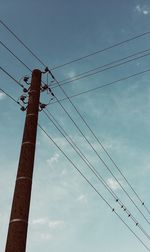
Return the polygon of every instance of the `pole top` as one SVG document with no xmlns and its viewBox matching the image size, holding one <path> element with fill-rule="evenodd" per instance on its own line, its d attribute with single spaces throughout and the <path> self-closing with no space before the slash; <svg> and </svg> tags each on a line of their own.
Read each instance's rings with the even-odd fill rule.
<svg viewBox="0 0 150 252">
<path fill-rule="evenodd" d="M 32 72 L 32 74 L 41 74 L 41 71 L 38 69 L 34 69 Z"/>
</svg>

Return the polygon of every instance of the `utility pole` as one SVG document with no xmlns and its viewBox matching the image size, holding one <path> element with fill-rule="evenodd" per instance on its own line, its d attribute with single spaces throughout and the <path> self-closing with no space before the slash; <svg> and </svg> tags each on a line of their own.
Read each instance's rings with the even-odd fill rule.
<svg viewBox="0 0 150 252">
<path fill-rule="evenodd" d="M 32 185 L 32 179 L 34 164 L 34 160 L 36 141 L 37 126 L 38 118 L 39 105 L 41 82 L 41 71 L 37 69 L 32 71 L 32 76 L 31 85 L 29 91 L 29 97 L 26 115 L 22 144 L 21 149 L 17 175 L 15 188 L 12 206 L 7 239 L 5 252 L 26 252 L 26 243 L 28 224 L 29 211 L 30 205 L 30 201 Z"/>
</svg>

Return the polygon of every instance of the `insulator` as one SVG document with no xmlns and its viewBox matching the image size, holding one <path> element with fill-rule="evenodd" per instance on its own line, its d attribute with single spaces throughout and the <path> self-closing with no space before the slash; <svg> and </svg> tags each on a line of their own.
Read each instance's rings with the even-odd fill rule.
<svg viewBox="0 0 150 252">
<path fill-rule="evenodd" d="M 19 109 L 21 109 L 21 111 L 25 111 L 27 109 L 23 106 Z"/>
<path fill-rule="evenodd" d="M 29 79 L 29 77 L 25 76 L 23 80 L 24 80 L 25 83 L 26 81 L 26 84 Z"/>
<path fill-rule="evenodd" d="M 48 86 L 46 83 L 44 86 L 43 85 L 41 90 L 44 91 L 50 88 Z"/>
<path fill-rule="evenodd" d="M 26 98 L 26 96 L 22 95 L 20 97 L 21 102 L 22 100 L 23 102 Z"/>
<path fill-rule="evenodd" d="M 29 91 L 25 88 L 23 88 L 23 92 L 27 93 Z"/>
<path fill-rule="evenodd" d="M 41 104 L 39 105 L 41 109 L 42 109 L 46 108 L 47 104 Z"/>
<path fill-rule="evenodd" d="M 47 66 L 45 69 L 45 73 L 48 72 L 49 72 L 49 70 Z"/>
</svg>

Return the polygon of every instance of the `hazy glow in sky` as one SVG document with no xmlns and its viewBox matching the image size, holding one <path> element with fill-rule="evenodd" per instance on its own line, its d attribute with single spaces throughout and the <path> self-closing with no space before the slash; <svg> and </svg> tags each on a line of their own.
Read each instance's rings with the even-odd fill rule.
<svg viewBox="0 0 150 252">
<path fill-rule="evenodd" d="M 27 247 L 27 252 L 47 252 L 51 251 L 60 252 L 77 251 L 96 252 L 101 251 L 141 252 L 146 250 L 133 235 L 89 186 L 61 153 L 39 129 L 38 133 L 34 176 Z M 51 68 L 71 60 L 104 48 L 150 30 L 149 26 L 150 20 L 150 2 L 146 0 L 118 1 L 100 0 L 63 0 L 37 1 L 33 0 L 19 1 L 1 0 L 0 16 L 5 23 Z M 149 73 L 147 73 L 114 85 L 83 95 L 75 97 L 72 100 L 88 123 L 146 204 L 150 209 L 150 189 L 149 185 L 150 169 L 150 119 L 149 115 L 150 107 L 150 96 Z M 8 97 L 0 92 L 0 200 L 0 251 L 4 251 L 12 199 L 18 162 L 21 141 L 25 115 Z M 150 232 L 149 224 L 143 219 L 117 183 L 87 144 L 59 105 L 56 103 L 49 106 L 49 111 L 53 114 L 83 152 L 101 174 L 111 189 L 115 192 L 141 224 L 148 233 Z M 60 80 L 72 77 L 85 71 L 149 48 L 150 34 L 136 40 L 94 56 L 53 71 L 56 78 Z M 66 93 L 70 96 L 78 93 L 145 70 L 149 68 L 150 56 L 145 57 L 113 69 L 71 83 L 64 86 Z M 105 189 L 88 169 L 84 163 L 55 128 L 46 118 L 42 112 L 39 116 L 40 123 L 101 193 L 145 243 L 150 248 L 149 241 L 128 217 Z M 118 180 L 132 196 L 139 207 L 149 219 L 149 215 L 139 203 L 128 186 L 112 164 L 102 149 L 98 145 L 69 102 L 65 100 L 61 102 L 105 161 L 115 174 Z M 43 67 L 16 40 L 1 24 L 0 33 L 1 41 L 7 45 L 12 51 L 32 69 L 38 68 L 44 71 Z M 1 45 L 0 50 L 0 64 L 4 68 L 18 80 L 31 73 L 18 62 Z M 9 93 L 16 99 L 22 94 L 22 90 L 1 71 L 0 76 L 0 87 Z M 57 88 L 52 90 L 58 98 L 64 98 L 64 94 Z M 45 101 L 48 97 L 43 95 L 40 100 Z"/>
</svg>

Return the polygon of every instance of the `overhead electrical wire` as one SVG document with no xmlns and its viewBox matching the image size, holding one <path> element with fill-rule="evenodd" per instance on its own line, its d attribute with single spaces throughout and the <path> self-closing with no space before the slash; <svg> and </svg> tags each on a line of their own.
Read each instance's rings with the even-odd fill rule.
<svg viewBox="0 0 150 252">
<path fill-rule="evenodd" d="M 149 31 L 138 35 L 125 40 L 118 43 L 116 43 L 112 45 L 102 49 L 98 50 L 94 52 L 81 57 L 75 59 L 67 62 L 65 63 L 51 68 L 51 70 L 55 70 L 59 68 L 61 68 L 67 65 L 70 65 L 71 64 L 82 60 L 95 55 L 106 51 L 114 48 L 129 42 L 137 39 L 146 35 L 149 35 L 150 33 L 150 31 Z"/>
<path fill-rule="evenodd" d="M 35 57 L 45 68 L 46 66 L 43 62 L 39 57 L 36 57 L 38 56 L 34 53 L 33 52 L 19 37 L 11 30 L 13 29 L 10 29 L 1 19 L 0 22 L 14 37 L 25 47 L 23 48 L 25 48 L 31 53 L 33 57 Z"/>
<path fill-rule="evenodd" d="M 121 170 L 108 152 L 102 143 L 98 138 L 94 132 L 88 124 L 87 122 L 77 108 L 72 101 L 68 96 L 66 92 L 62 87 L 59 82 L 55 79 L 55 80 L 64 94 L 71 104 L 86 126 L 94 137 L 96 141 L 97 141 L 99 145 L 104 151 L 108 157 L 114 165 L 115 166 L 117 170 L 124 179 L 135 195 L 145 208 L 150 215 L 150 212 L 147 206 L 145 206 L 145 204 L 141 199 L 140 197 L 134 189 L 133 187 L 127 179 Z M 100 159 L 107 169 L 116 180 L 119 184 L 122 189 L 130 199 L 134 205 L 136 207 L 137 207 L 133 200 L 132 199 L 129 195 L 124 189 L 116 178 L 110 170 L 108 166 L 106 166 L 101 158 Z M 145 217 L 140 210 L 140 212 L 147 222 L 150 224 L 150 222 Z M 99 158 L 100 157 L 97 152 L 96 150 L 95 152 Z M 93 150 L 96 148 L 92 148 Z M 90 146 L 92 147 L 91 144 Z M 139 208 L 137 208 L 138 209 L 139 211 Z"/>
<path fill-rule="evenodd" d="M 30 71 L 32 70 L 21 60 L 19 60 L 21 59 L 17 57 L 2 41 L 0 41 L 0 43 L 5 49 L 9 51 L 9 53 L 15 57 L 20 63 Z"/>
<path fill-rule="evenodd" d="M 71 78 L 67 78 L 63 80 L 59 81 L 60 85 L 62 86 L 67 84 L 70 83 L 77 81 L 81 79 L 83 79 L 106 71 L 123 65 L 129 63 L 138 59 L 140 59 L 146 57 L 150 55 L 150 52 L 146 54 L 140 56 L 123 62 L 118 64 L 112 65 L 113 64 L 121 61 L 128 58 L 133 57 L 133 55 L 130 55 L 124 58 L 114 61 L 111 62 L 107 64 L 100 66 L 96 68 L 91 69 L 85 72 L 83 72 L 79 74 L 78 74 Z M 57 87 L 59 87 L 55 85 L 51 88 L 53 89 Z M 141 54 L 141 52 L 137 52 L 139 53 L 133 54 L 136 55 Z M 99 70 L 95 72 L 94 71 L 98 69 L 100 69 L 102 70 Z M 144 51 L 149 51 L 150 49 L 148 49 Z M 102 69 L 100 68 L 104 68 L 105 69 Z M 110 66 L 108 67 L 105 66 Z M 104 67 L 105 67 L 107 67 L 105 68 Z"/>
<path fill-rule="evenodd" d="M 111 82 L 104 84 L 100 86 L 89 89 L 85 91 L 80 92 L 76 94 L 72 95 L 69 96 L 70 99 L 78 96 L 86 94 L 90 92 L 93 92 L 99 89 L 103 88 L 108 87 L 110 86 L 118 83 L 129 79 L 135 77 L 149 72 L 150 70 L 150 69 L 146 69 L 146 70 L 140 72 L 127 76 L 124 77 L 117 80 L 115 80 Z M 66 97 L 58 100 L 61 101 L 59 102 L 67 100 L 69 98 Z M 57 101 L 54 101 L 50 104 L 54 104 L 58 102 Z"/>
<path fill-rule="evenodd" d="M 63 90 L 64 93 L 67 98 L 68 100 L 69 98 L 69 100 L 74 107 L 76 109 L 72 102 L 68 96 L 67 96 L 65 91 Z M 146 217 L 144 217 L 144 216 L 140 210 L 139 208 L 139 210 L 147 222 L 149 223 Z M 53 75 L 52 76 L 53 78 L 58 84 L 60 86 L 59 82 L 57 81 Z M 64 108 L 60 102 L 59 103 L 61 106 L 61 108 L 62 106 L 64 110 Z M 109 171 L 111 174 L 110 168 Z M 99 158 L 100 158 L 100 157 L 98 154 Z M 79 131 L 79 126 L 78 129 Z M 144 206 L 145 208 L 145 203 Z M 57 101 L 58 102 L 58 98 Z M 62 90 L 62 87 L 61 88 Z M 56 97 L 55 96 L 55 98 L 56 98 Z M 66 113 L 66 110 L 65 111 Z M 76 111 L 77 111 L 78 110 L 76 110 Z M 81 117 L 81 116 L 80 115 L 80 117 Z M 76 125 L 75 124 L 75 126 L 76 126 Z M 92 148 L 92 145 L 91 146 Z M 94 151 L 94 148 L 93 149 Z M 95 151 L 95 153 L 96 153 L 96 152 Z M 101 161 L 102 161 L 102 160 L 101 159 Z M 142 201 L 142 203 L 143 203 L 143 202 Z"/>
<path fill-rule="evenodd" d="M 95 73 L 95 72 L 89 75 L 83 76 L 82 75 L 93 71 L 97 69 L 105 67 L 121 61 L 134 56 L 150 50 L 150 49 L 145 49 L 147 50 L 140 51 L 136 53 L 120 59 L 98 67 L 85 72 L 81 73 L 77 75 L 72 78 L 70 78 L 66 79 L 58 82 L 62 85 L 63 85 L 76 81 L 83 78 L 88 77 L 92 75 L 97 73 L 106 71 L 106 70 L 120 66 L 120 64 L 118 65 L 114 65 L 109 68 L 102 69 L 102 70 Z M 2 42 L 0 40 L 0 44 L 7 50 L 25 67 L 30 71 L 32 70 L 19 58 Z M 50 88 L 52 89 L 58 87 L 59 87 L 59 85 L 55 85 Z M 79 93 L 79 94 L 71 96 L 70 98 L 77 96 L 83 93 Z M 140 56 L 140 58 L 150 55 L 148 54 Z M 61 99 L 60 101 L 66 100 L 68 98 L 63 98 L 65 99 Z M 130 60 L 132 61 L 138 59 L 136 58 L 132 59 Z M 124 64 L 128 62 L 126 62 L 121 63 Z M 81 77 L 81 78 L 79 77 L 80 75 Z M 140 74 L 143 72 L 139 73 Z M 92 91 L 91 89 L 90 91 Z M 88 90 L 87 92 L 89 92 Z M 131 76 L 132 78 L 132 75 Z M 80 78 L 77 78 L 78 77 Z"/>
<path fill-rule="evenodd" d="M 19 42 L 35 57 L 39 62 L 41 61 L 41 65 L 42 63 L 45 67 L 45 65 L 31 50 L 17 37 L 19 36 L 16 36 L 14 32 L 12 32 L 10 28 L 7 28 L 9 27 L 5 24 L 3 23 L 5 22 L 0 21 L 0 22 L 8 31 L 12 33 L 12 35 L 14 35 Z M 141 37 L 149 33 L 150 33 L 150 32 L 145 32 L 147 33 L 144 33 L 135 37 L 122 42 L 116 44 L 108 48 L 106 48 L 102 50 L 99 51 L 99 53 L 103 51 L 105 51 L 112 48 L 124 43 L 125 43 L 139 37 Z M 51 75 L 55 80 L 60 87 L 60 85 L 59 83 L 52 74 L 51 72 Z M 73 104 L 68 96 L 66 96 L 72 104 L 73 106 Z M 58 99 L 57 100 L 61 106 L 62 107 L 63 107 L 61 103 L 60 103 Z M 70 118 L 70 119 L 72 118 L 68 115 Z M 63 92 L 65 92 L 64 89 Z M 75 109 L 75 104 L 74 107 Z M 66 109 L 65 111 L 67 112 Z M 74 123 L 76 124 L 75 121 Z M 79 130 L 79 127 L 78 128 Z M 145 207 L 145 204 L 144 205 Z"/>
<path fill-rule="evenodd" d="M 16 37 L 21 44 L 22 42 L 22 44 L 26 49 L 30 51 L 33 56 L 37 58 L 36 59 L 44 66 L 47 66 L 42 62 L 41 62 L 39 58 L 35 56 L 37 55 L 33 54 L 31 50 L 27 47 L 26 46 L 19 38 L 17 38 L 17 36 L 13 33 L 11 31 L 2 21 L 0 21 L 5 27 L 6 28 Z M 150 250 L 141 240 L 134 232 L 123 220 L 115 211 L 113 208 L 111 208 L 115 213 L 122 221 L 129 229 L 136 237 L 143 245 L 146 249 L 148 249 L 149 252 Z M 50 135 L 49 137 L 54 144 L 60 149 L 60 147 L 53 141 L 54 140 L 50 138 Z M 43 130 L 45 133 L 46 134 L 45 130 L 40 126 L 41 130 Z M 61 150 L 63 154 L 67 157 L 63 151 Z M 107 203 L 104 198 L 102 198 L 105 202 L 106 203 Z M 146 34 L 146 33 L 142 35 L 139 36 L 147 35 Z M 89 181 L 84 177 L 86 179 L 87 183 Z M 93 189 L 95 188 L 91 185 L 93 188 Z M 119 42 L 118 46 L 120 44 Z M 98 191 L 97 193 L 99 194 Z M 81 175 L 81 172 L 80 173 Z"/>
<path fill-rule="evenodd" d="M 83 133 L 81 130 L 72 118 L 64 107 L 59 101 L 57 97 L 55 96 L 56 99 L 59 103 L 62 108 L 67 114 L 68 116 L 71 120 L 82 135 L 91 147 L 93 150 L 97 155 L 101 161 L 111 174 L 118 183 L 122 189 L 129 198 L 134 205 L 141 214 L 146 221 L 150 224 L 150 223 L 143 213 L 142 212 L 135 203 L 130 196 L 126 191 L 124 188 L 115 176 L 111 171 L 110 169 L 104 161 L 97 152 L 87 138 Z M 5 71 L 6 75 L 7 73 L 9 77 L 18 84 L 18 80 L 17 82 L 9 73 Z M 145 204 L 144 205 L 145 207 Z"/>
<path fill-rule="evenodd" d="M 143 217 L 148 224 L 150 224 L 150 222 L 147 218 L 139 208 L 136 204 L 132 198 L 122 185 L 121 183 L 114 174 L 106 163 L 102 158 L 93 145 L 88 139 L 78 125 L 70 115 L 63 105 L 62 104 L 54 94 L 55 99 L 58 101 L 58 102 L 61 107 L 65 112 L 77 129 L 80 133 L 91 148 L 102 163 L 104 166 L 109 172 L 115 180 L 116 180 L 120 187 L 136 208 Z M 64 89 L 62 87 L 54 76 L 52 75 L 54 80 L 55 80 L 64 94 L 68 99 L 70 103 L 73 107 L 84 123 L 88 125 L 84 118 L 83 117 L 80 113 L 79 111 L 72 101 L 68 96 Z M 90 130 L 90 131 L 93 135 L 92 130 Z M 88 128 L 90 129 L 89 125 Z"/>
<path fill-rule="evenodd" d="M 0 87 L 0 92 L 2 92 L 13 101 L 19 105 L 21 104 L 16 100 L 9 94 L 1 88 Z"/>
<path fill-rule="evenodd" d="M 119 46 L 129 42 L 137 39 L 146 35 L 150 34 L 150 31 L 149 31 L 142 33 L 138 35 L 122 41 L 118 43 L 116 43 L 110 46 L 94 52 L 78 58 L 71 61 L 55 67 L 52 67 L 51 70 L 55 70 L 56 69 L 64 66 L 81 60 L 97 54 Z M 34 57 L 45 67 L 46 67 L 46 64 L 34 53 L 33 52 L 11 29 L 1 20 L 0 21 L 0 22 L 14 37 L 29 51 L 32 55 Z"/>
<path fill-rule="evenodd" d="M 89 180 L 80 170 L 68 156 L 54 140 L 47 132 L 39 123 L 38 125 L 41 130 L 53 143 L 65 157 L 72 165 L 90 186 L 106 204 L 111 210 L 122 222 L 132 233 L 145 248 L 149 251 L 150 251 L 150 247 L 149 249 L 148 247 L 142 240 L 131 228 L 122 218 L 116 211 L 102 195 Z"/>
<path fill-rule="evenodd" d="M 7 71 L 2 67 L 0 65 L 0 70 L 1 70 L 15 82 L 18 84 L 16 85 L 18 85 L 22 88 L 24 88 L 24 86 L 19 83 L 20 82 L 16 80 L 12 75 L 7 72 L 9 71 Z"/>
<path fill-rule="evenodd" d="M 114 208 L 113 208 L 110 206 L 113 212 L 115 212 L 116 214 L 119 218 L 121 221 L 122 219 L 122 221 L 128 228 L 135 236 L 143 245 L 145 248 L 149 250 L 149 249 L 145 244 L 140 238 L 138 235 L 137 237 L 137 235 L 127 224 L 115 211 Z M 149 237 L 149 236 L 141 226 L 139 224 L 139 227 L 144 234 L 145 234 L 148 239 Z M 18 104 L 18 102 L 13 98 L 12 100 L 16 103 Z M 97 189 L 91 184 L 94 190 Z M 103 200 L 105 200 L 102 195 L 101 195 Z M 97 192 L 99 195 L 100 196 L 99 192 L 97 190 Z M 11 98 L 10 94 L 9 97 Z M 88 182 L 87 178 L 86 181 Z M 83 174 L 84 178 L 85 178 L 85 177 Z M 107 203 L 109 204 L 108 201 Z M 80 173 L 81 175 L 81 172 Z M 105 202 L 106 204 L 106 201 Z M 134 221 L 134 218 L 133 219 Z"/>
<path fill-rule="evenodd" d="M 38 126 L 44 133 L 55 145 L 67 159 L 79 173 L 86 181 L 98 195 L 107 205 L 115 214 L 128 229 L 137 239 L 145 248 L 145 250 L 146 248 L 149 252 L 150 250 L 146 244 L 142 240 L 132 229 L 122 218 L 108 202 L 99 192 L 87 178 L 73 162 L 65 153 L 57 144 L 48 134 L 41 126 L 39 123 Z M 3 93 L 4 93 L 12 100 L 14 100 L 12 101 L 18 104 L 16 105 L 19 105 L 17 101 L 18 100 L 16 100 L 9 94 L 2 89 L 0 89 Z"/>
<path fill-rule="evenodd" d="M 45 114 L 49 121 L 51 121 L 56 129 L 57 129 L 66 140 L 69 144 L 75 151 L 79 156 L 85 163 L 92 172 L 98 179 L 106 189 L 120 206 L 123 210 L 123 211 L 127 213 L 128 217 L 130 217 L 132 220 L 136 225 L 149 240 L 150 240 L 150 236 L 138 222 L 125 205 L 119 198 L 117 195 L 111 188 L 100 174 L 99 172 L 92 164 L 83 153 L 79 147 L 77 146 L 73 140 L 62 127 L 52 114 L 53 113 L 43 111 L 44 115 Z"/>
</svg>

